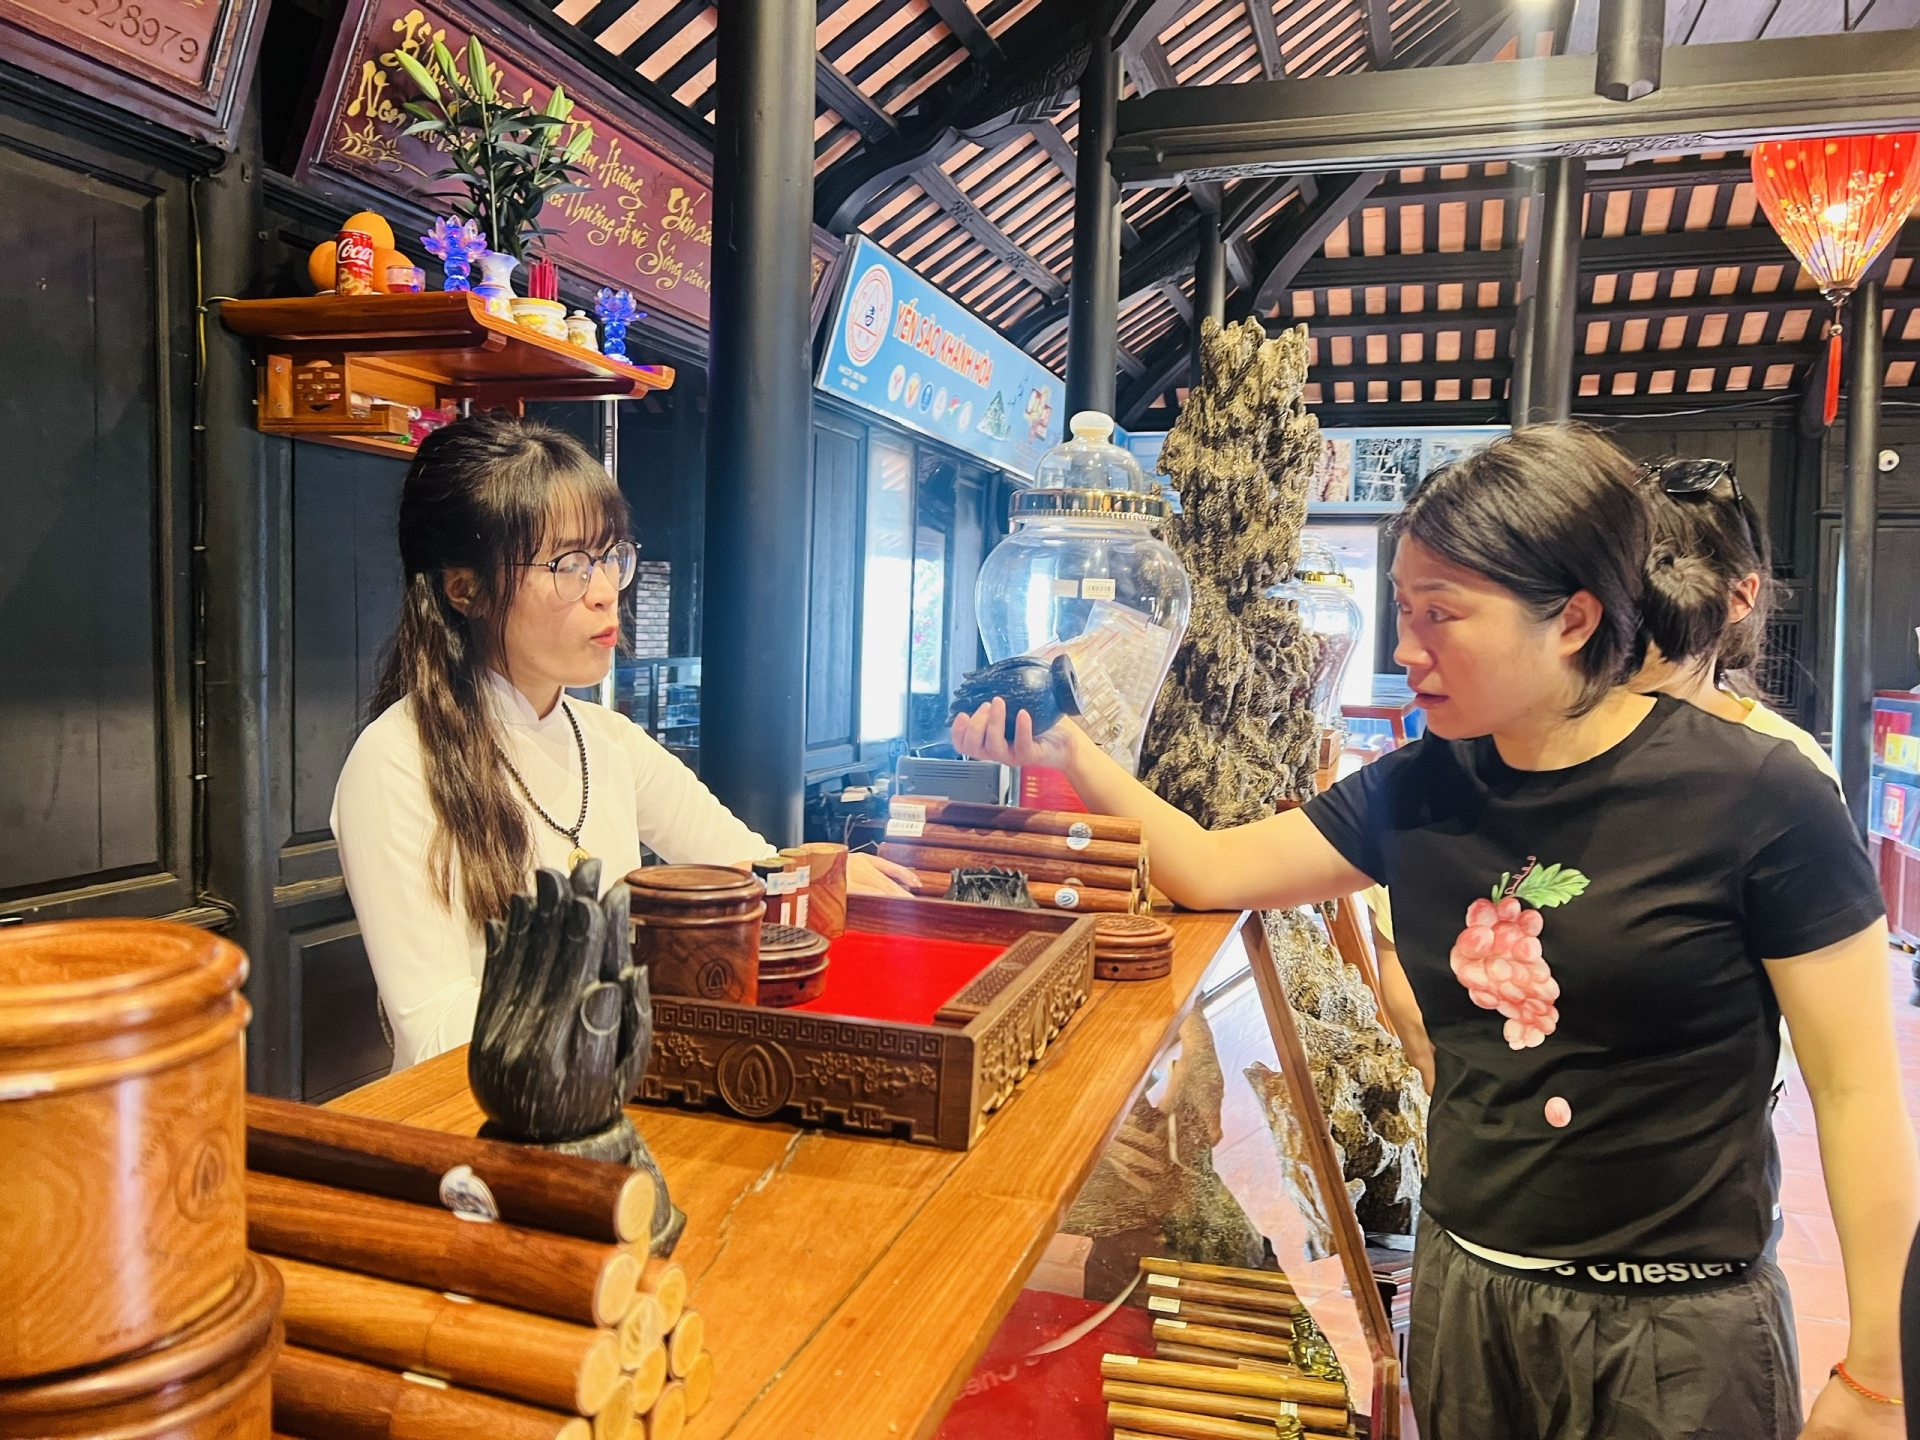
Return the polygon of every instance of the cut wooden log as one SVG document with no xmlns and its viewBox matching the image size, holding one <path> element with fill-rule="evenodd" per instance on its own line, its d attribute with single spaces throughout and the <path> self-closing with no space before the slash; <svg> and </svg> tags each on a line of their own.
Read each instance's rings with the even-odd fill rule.
<svg viewBox="0 0 1920 1440">
<path fill-rule="evenodd" d="M 1205 1366 L 1146 1359 L 1131 1355 L 1106 1354 L 1101 1360 L 1102 1379 L 1166 1386 L 1347 1409 L 1347 1391 L 1341 1383 L 1312 1377 L 1271 1375 L 1242 1369 L 1228 1370 Z"/>
<path fill-rule="evenodd" d="M 503 1142 L 465 1137 L 258 1096 L 247 1096 L 248 1168 L 429 1206 L 447 1205 L 463 1195 L 480 1204 L 489 1196 L 499 1219 L 514 1225 L 554 1231 L 601 1242 L 646 1242 L 650 1237 L 656 1197 L 652 1174 L 623 1165 L 574 1157 Z M 468 1178 L 481 1182 L 485 1191 L 476 1191 Z"/>
<path fill-rule="evenodd" d="M 1141 1257 L 1138 1263 L 1141 1274 L 1183 1278 L 1187 1280 L 1233 1285 L 1245 1289 L 1267 1290 L 1291 1296 L 1295 1294 L 1295 1287 L 1283 1272 L 1189 1262 L 1159 1257 Z"/>
<path fill-rule="evenodd" d="M 1157 1340 L 1154 1348 L 1158 1359 L 1230 1369 L 1244 1369 L 1256 1373 L 1284 1376 L 1297 1375 L 1303 1373 L 1293 1365 L 1250 1357 L 1190 1344 Z"/>
<path fill-rule="evenodd" d="M 663 1390 L 655 1404 L 646 1417 L 646 1440 L 678 1440 L 685 1428 L 687 1420 L 686 1390 L 682 1382 L 670 1381 Z"/>
<path fill-rule="evenodd" d="M 1292 1363 L 1292 1348 L 1289 1340 L 1173 1318 L 1155 1318 L 1152 1334 L 1156 1340 L 1195 1346 L 1282 1363 Z"/>
<path fill-rule="evenodd" d="M 610 1403 L 621 1377 L 620 1346 L 616 1333 L 285 1257 L 268 1257 L 285 1282 L 284 1322 L 290 1343 L 347 1356 L 400 1371 L 412 1371 L 550 1408 L 594 1417 Z"/>
<path fill-rule="evenodd" d="M 1137 892 L 1098 889 L 1089 887 L 1069 887 L 1030 880 L 1027 886 L 1036 903 L 1044 908 L 1099 914 L 1103 913 L 1124 914 L 1133 913 L 1140 903 Z M 951 884 L 951 872 L 916 870 L 915 894 L 928 898 L 944 898 Z M 1061 904 L 1063 890 L 1069 890 L 1074 903 L 1070 905 Z"/>
<path fill-rule="evenodd" d="M 690 1368 L 683 1382 L 686 1389 L 686 1411 L 689 1419 L 698 1415 L 711 1397 L 715 1374 L 715 1363 L 711 1352 L 702 1352 Z"/>
<path fill-rule="evenodd" d="M 667 1345 L 670 1373 L 675 1379 L 684 1380 L 705 1348 L 704 1320 L 696 1310 L 685 1310 L 673 1330 Z"/>
<path fill-rule="evenodd" d="M 663 1332 L 671 1332 L 678 1323 L 688 1300 L 689 1281 L 684 1267 L 677 1262 L 662 1258 L 647 1260 L 638 1282 L 639 1291 L 653 1295 L 660 1307 Z"/>
<path fill-rule="evenodd" d="M 592 1440 L 628 1440 L 638 1420 L 634 1399 L 635 1387 L 631 1376 L 622 1374 L 616 1385 L 614 1394 L 607 1405 L 592 1418 Z"/>
<path fill-rule="evenodd" d="M 1298 1419 L 1304 1427 L 1322 1431 L 1343 1432 L 1348 1418 L 1345 1410 L 1243 1396 L 1224 1395 L 1181 1388 L 1116 1381 L 1103 1381 L 1103 1398 L 1111 1402 L 1253 1422 L 1265 1421 L 1269 1424 L 1289 1416 Z"/>
<path fill-rule="evenodd" d="M 1290 1316 L 1305 1311 L 1301 1303 L 1293 1294 L 1277 1290 L 1257 1289 L 1150 1273 L 1147 1278 L 1147 1295 L 1161 1294 L 1249 1311 Z"/>
<path fill-rule="evenodd" d="M 589 1420 L 453 1387 L 442 1381 L 414 1377 L 292 1345 L 283 1348 L 274 1370 L 272 1404 L 274 1429 L 311 1440 L 451 1440 L 456 1437 L 491 1440 L 591 1440 Z"/>
<path fill-rule="evenodd" d="M 1155 1294 L 1149 1297 L 1146 1307 L 1157 1316 L 1162 1314 L 1192 1322 L 1290 1339 L 1294 1329 L 1293 1318 L 1268 1313 L 1248 1312 L 1227 1307 L 1182 1300 L 1172 1296 Z"/>
<path fill-rule="evenodd" d="M 248 1242 L 257 1250 L 461 1294 L 588 1325 L 612 1326 L 626 1314 L 641 1276 L 641 1261 L 626 1248 L 516 1226 L 467 1222 L 447 1211 L 250 1171 L 247 1176 Z"/>
<path fill-rule="evenodd" d="M 896 800 L 925 806 L 926 821 L 948 825 L 1066 836 L 1084 833 L 1091 839 L 1141 843 L 1144 834 L 1142 822 L 1125 817 L 1033 809 L 949 800 L 938 797 L 900 796 Z"/>
<path fill-rule="evenodd" d="M 630 1371 L 637 1367 L 642 1357 L 662 1343 L 667 1332 L 664 1322 L 664 1313 L 657 1297 L 651 1292 L 642 1291 L 634 1300 L 618 1329 L 618 1348 L 621 1367 Z"/>
<path fill-rule="evenodd" d="M 634 1407 L 637 1413 L 643 1415 L 652 1409 L 669 1380 L 667 1352 L 663 1343 L 657 1343 L 644 1354 L 630 1376 L 634 1383 Z"/>
</svg>

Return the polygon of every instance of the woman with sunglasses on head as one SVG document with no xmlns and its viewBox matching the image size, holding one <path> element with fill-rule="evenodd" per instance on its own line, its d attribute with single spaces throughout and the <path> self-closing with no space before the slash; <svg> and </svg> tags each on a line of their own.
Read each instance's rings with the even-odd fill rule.
<svg viewBox="0 0 1920 1440">
<path fill-rule="evenodd" d="M 1901 1260 L 1920 1214 L 1920 1180 L 1893 1041 L 1883 903 L 1859 838 L 1834 788 L 1789 746 L 1667 696 L 1635 694 L 1651 526 L 1639 467 L 1590 431 L 1525 430 L 1429 478 L 1401 515 L 1394 571 L 1401 662 L 1428 718 L 1427 733 L 1300 807 L 1250 825 L 1209 833 L 1126 774 L 1069 722 L 1036 737 L 1024 713 L 1007 741 L 1002 701 L 956 721 L 953 742 L 965 754 L 1063 769 L 1091 808 L 1142 819 L 1160 887 L 1194 909 L 1285 908 L 1388 884 L 1416 1040 L 1432 1047 L 1435 1068 L 1409 1352 L 1412 1401 L 1422 1440 L 1758 1440 L 1897 1436 L 1901 1426 L 1897 1299 Z M 1844 1367 L 1822 1390 L 1803 1433 L 1790 1305 L 1781 1272 L 1763 1255 L 1774 1217 L 1767 1107 L 1784 1011 L 1810 1085 L 1849 1288 L 1853 1326 Z"/>
<path fill-rule="evenodd" d="M 485 955 L 483 922 L 505 917 L 513 894 L 529 890 L 536 867 L 572 870 L 579 858 L 598 857 L 608 886 L 640 866 L 642 844 L 671 863 L 749 864 L 775 848 L 728 811 L 683 764 L 622 714 L 565 698 L 564 689 L 597 685 L 607 676 L 620 633 L 618 603 L 637 566 L 625 500 L 604 468 L 569 435 L 535 422 L 489 413 L 453 423 L 423 441 L 403 485 L 398 533 L 405 584 L 401 616 L 373 700 L 374 718 L 356 742 L 339 779 L 331 818 L 344 874 L 393 1035 L 397 1070 L 467 1042 L 473 1032 Z M 853 856 L 849 888 L 901 895 L 904 872 L 872 856 Z"/>
</svg>

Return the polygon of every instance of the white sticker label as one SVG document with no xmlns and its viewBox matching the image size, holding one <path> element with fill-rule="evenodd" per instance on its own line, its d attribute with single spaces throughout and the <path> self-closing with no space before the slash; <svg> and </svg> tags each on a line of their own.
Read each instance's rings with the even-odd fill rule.
<svg viewBox="0 0 1920 1440">
<path fill-rule="evenodd" d="M 1165 1320 L 1156 1322 L 1159 1325 L 1174 1329 L 1182 1329 L 1187 1328 L 1187 1322 L 1180 1320 Z"/>
<path fill-rule="evenodd" d="M 1092 833 L 1089 825 L 1085 822 L 1076 821 L 1071 824 L 1066 838 L 1070 849 L 1077 851 L 1083 850 L 1091 843 Z"/>
<path fill-rule="evenodd" d="M 887 838 L 921 838 L 924 833 L 925 823 L 923 819 L 912 819 L 897 817 L 889 819 L 886 829 Z"/>
<path fill-rule="evenodd" d="M 1067 909 L 1074 909 L 1078 906 L 1080 899 L 1078 891 L 1068 886 L 1063 885 L 1056 891 L 1055 902 L 1058 908 Z"/>
<path fill-rule="evenodd" d="M 1280 1416 L 1298 1418 L 1300 1412 L 1297 1402 L 1285 1401 L 1279 1401 Z"/>
<path fill-rule="evenodd" d="M 449 1383 L 444 1380 L 410 1371 L 402 1371 L 400 1376 L 408 1382 L 443 1391 L 450 1389 Z"/>
<path fill-rule="evenodd" d="M 805 929 L 808 920 L 810 895 L 802 892 L 797 898 L 796 904 L 797 912 L 796 924 Z M 803 876 L 806 871 L 802 871 Z"/>
<path fill-rule="evenodd" d="M 869 798 L 871 791 L 869 787 L 849 787 L 841 792 L 841 799 L 843 803 L 850 803 L 863 802 Z"/>
<path fill-rule="evenodd" d="M 1085 578 L 1080 585 L 1081 598 L 1093 600 L 1113 600 L 1116 592 L 1115 582 L 1110 578 Z"/>
<path fill-rule="evenodd" d="M 765 877 L 766 893 L 769 898 L 795 894 L 805 885 L 804 872 L 796 871 L 784 871 Z"/>
<path fill-rule="evenodd" d="M 1158 1274 L 1150 1274 L 1147 1278 L 1147 1284 L 1153 1288 L 1178 1289 L 1180 1282 L 1178 1277 Z"/>
<path fill-rule="evenodd" d="M 1102 1360 L 1103 1364 L 1128 1365 L 1136 1365 L 1139 1361 L 1139 1357 L 1132 1355 L 1114 1354 L 1110 1353 L 1103 1355 Z"/>
<path fill-rule="evenodd" d="M 1148 1298 L 1147 1306 L 1151 1310 L 1171 1314 L 1180 1313 L 1181 1301 L 1172 1297 L 1155 1295 Z"/>
<path fill-rule="evenodd" d="M 468 1165 L 459 1165 L 443 1173 L 439 1188 L 439 1199 L 461 1219 L 476 1222 L 496 1222 L 499 1218 L 497 1204 L 488 1186 Z"/>
<path fill-rule="evenodd" d="M 1079 593 L 1079 582 L 1072 579 L 1056 579 L 1051 580 L 1050 587 L 1051 595 L 1056 598 L 1077 598 Z"/>
</svg>

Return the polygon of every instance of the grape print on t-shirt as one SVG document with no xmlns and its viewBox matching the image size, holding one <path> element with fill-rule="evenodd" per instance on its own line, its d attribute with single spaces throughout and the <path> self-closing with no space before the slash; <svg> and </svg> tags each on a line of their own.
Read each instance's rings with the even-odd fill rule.
<svg viewBox="0 0 1920 1440">
<path fill-rule="evenodd" d="M 1514 1050 L 1538 1046 L 1557 1027 L 1559 989 L 1542 950 L 1543 909 L 1559 906 L 1585 892 L 1589 882 L 1581 871 L 1556 865 L 1542 866 L 1531 856 L 1517 876 L 1507 871 L 1493 887 L 1491 897 L 1474 899 L 1467 912 L 1465 925 L 1450 954 L 1450 965 L 1475 1004 L 1506 1016 L 1502 1034 Z"/>
</svg>

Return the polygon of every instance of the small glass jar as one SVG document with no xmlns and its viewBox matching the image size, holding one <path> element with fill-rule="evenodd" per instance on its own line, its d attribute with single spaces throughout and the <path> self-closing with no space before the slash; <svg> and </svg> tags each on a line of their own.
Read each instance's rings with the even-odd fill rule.
<svg viewBox="0 0 1920 1440">
<path fill-rule="evenodd" d="M 1310 694 L 1310 704 L 1323 730 L 1342 730 L 1341 684 L 1363 629 L 1364 615 L 1332 550 L 1324 542 L 1311 536 L 1303 538 L 1301 554 L 1292 579 L 1268 590 L 1268 597 L 1295 601 L 1307 629 L 1317 642 Z"/>
<path fill-rule="evenodd" d="M 977 582 L 976 613 L 983 644 L 991 662 L 1027 654 L 1047 660 L 1064 653 L 1072 659 L 1088 709 L 1079 722 L 1103 749 L 1131 771 L 1136 769 L 1151 709 L 1186 628 L 1191 602 L 1189 578 L 1176 553 L 1153 533 L 1170 508 L 1130 453 L 1111 442 L 1113 421 L 1099 412 L 1080 412 L 1069 421 L 1073 438 L 1047 452 L 1037 464 L 1035 487 L 1014 493 L 1010 533 L 984 561 Z"/>
</svg>

